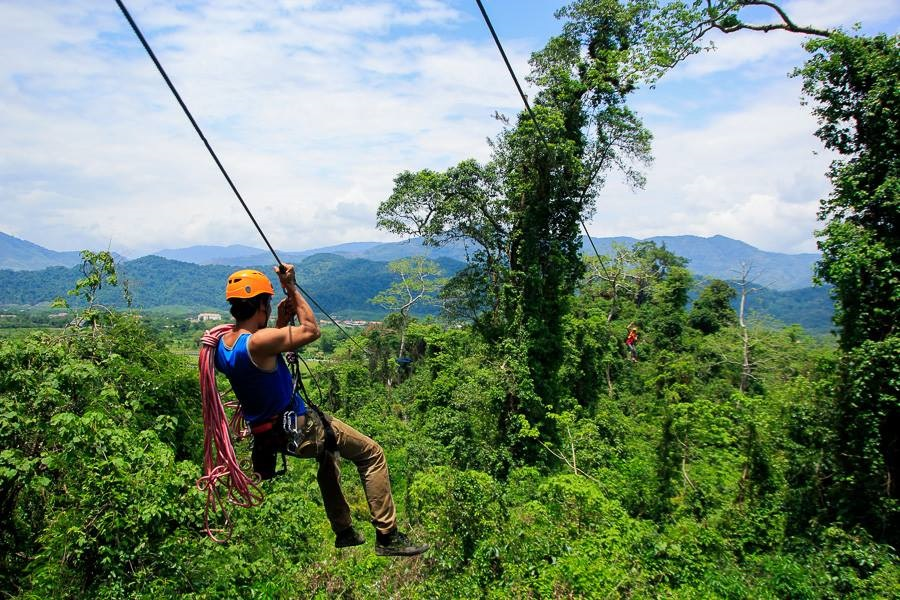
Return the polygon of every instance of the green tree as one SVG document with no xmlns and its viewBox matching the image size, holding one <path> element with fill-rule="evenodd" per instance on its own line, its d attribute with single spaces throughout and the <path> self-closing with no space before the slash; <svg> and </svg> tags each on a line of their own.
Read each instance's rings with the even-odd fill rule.
<svg viewBox="0 0 900 600">
<path fill-rule="evenodd" d="M 837 414 L 838 446 L 835 450 L 841 472 L 833 492 L 842 517 L 864 523 L 896 544 L 900 528 L 900 335 L 895 328 L 900 316 L 900 161 L 900 35 L 867 37 L 832 33 L 828 38 L 809 42 L 806 47 L 814 56 L 798 71 L 820 125 L 817 134 L 827 147 L 840 155 L 828 171 L 834 190 L 821 204 L 820 219 L 826 222 L 819 245 L 823 255 L 817 269 L 818 278 L 835 286 L 836 314 L 844 356 Z"/>
<path fill-rule="evenodd" d="M 74 287 L 66 293 L 70 296 L 77 296 L 87 304 L 76 320 L 90 324 L 95 331 L 98 327 L 104 314 L 111 315 L 110 310 L 98 302 L 97 295 L 105 285 L 114 287 L 119 286 L 120 276 L 116 267 L 115 260 L 111 253 L 107 251 L 93 252 L 89 250 L 82 250 L 81 255 L 82 261 L 81 270 L 83 277 L 77 280 Z M 125 301 L 130 307 L 132 299 L 127 280 L 122 279 L 122 290 Z M 54 306 L 69 308 L 68 302 L 62 298 L 58 298 L 53 302 Z"/>
<path fill-rule="evenodd" d="M 469 298 L 455 305 L 485 311 L 476 317 L 476 324 L 486 338 L 497 343 L 518 366 L 510 370 L 510 392 L 506 412 L 511 417 L 517 413 L 532 423 L 548 425 L 543 416 L 564 396 L 558 376 L 562 354 L 561 325 L 582 273 L 580 223 L 593 211 L 595 195 L 611 170 L 621 170 L 632 185 L 641 186 L 644 180 L 636 167 L 649 161 L 650 134 L 625 102 L 634 85 L 618 75 L 625 70 L 623 49 L 640 33 L 641 14 L 630 7 L 608 0 L 609 20 L 588 27 L 564 10 L 559 15 L 569 18 L 562 33 L 532 57 L 531 81 L 538 89 L 534 108 L 537 124 L 525 111 L 493 141 L 492 159 L 483 165 L 469 159 L 441 173 L 428 170 L 398 174 L 392 194 L 378 209 L 378 226 L 397 234 L 422 236 L 427 245 L 440 245 L 459 240 L 472 247 L 467 268 L 449 284 L 455 298 Z"/>
<path fill-rule="evenodd" d="M 438 264 L 421 256 L 393 260 L 388 265 L 388 270 L 400 278 L 392 283 L 389 288 L 378 293 L 370 302 L 377 304 L 388 310 L 396 311 L 400 317 L 398 325 L 400 336 L 399 352 L 398 357 L 403 357 L 405 349 L 405 334 L 410 318 L 410 312 L 414 306 L 435 303 L 437 294 L 447 281 L 441 277 L 442 271 Z"/>
<path fill-rule="evenodd" d="M 634 247 L 638 278 L 634 300 L 637 310 L 638 321 L 644 325 L 645 333 L 654 339 L 656 347 L 660 349 L 681 350 L 684 331 L 687 325 L 687 315 L 685 311 L 689 291 L 693 284 L 693 279 L 686 266 L 687 260 L 675 255 L 663 246 L 658 246 L 652 242 L 638 242 Z"/>
<path fill-rule="evenodd" d="M 614 253 L 613 257 L 591 256 L 586 257 L 585 279 L 580 286 L 582 293 L 594 294 L 609 301 L 606 316 L 607 323 L 611 322 L 618 314 L 623 301 L 634 293 L 634 277 L 628 270 L 628 266 L 633 257 L 631 251 L 626 247 L 614 244 Z"/>
<path fill-rule="evenodd" d="M 714 278 L 707 286 L 702 289 L 697 299 L 692 306 L 689 317 L 690 325 L 706 334 L 714 333 L 723 327 L 735 324 L 737 320 L 736 314 L 731 305 L 732 300 L 736 297 L 736 292 L 727 282 Z"/>
</svg>

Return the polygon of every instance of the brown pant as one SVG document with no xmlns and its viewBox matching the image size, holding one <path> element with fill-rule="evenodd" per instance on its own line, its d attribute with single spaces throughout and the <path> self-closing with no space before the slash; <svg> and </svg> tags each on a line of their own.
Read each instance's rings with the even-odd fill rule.
<svg viewBox="0 0 900 600">
<path fill-rule="evenodd" d="M 383 450 L 376 442 L 337 419 L 325 415 L 335 434 L 338 453 L 325 452 L 325 432 L 318 415 L 310 410 L 305 416 L 305 421 L 298 424 L 302 430 L 303 438 L 296 454 L 303 458 L 316 458 L 319 463 L 317 479 L 322 494 L 325 511 L 335 533 L 352 526 L 350 510 L 341 488 L 340 458 L 345 458 L 354 463 L 361 478 L 368 504 L 372 523 L 378 532 L 387 533 L 395 528 L 396 513 L 391 491 L 388 469 Z M 272 433 L 255 436 L 253 454 L 254 469 L 265 480 L 275 475 L 276 453 L 284 449 L 284 435 Z"/>
</svg>

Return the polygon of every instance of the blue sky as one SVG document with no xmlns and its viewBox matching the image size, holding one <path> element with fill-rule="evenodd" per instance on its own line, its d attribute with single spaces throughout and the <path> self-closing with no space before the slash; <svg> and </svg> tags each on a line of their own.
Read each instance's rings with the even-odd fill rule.
<svg viewBox="0 0 900 600">
<path fill-rule="evenodd" d="M 492 113 L 516 114 L 520 101 L 473 1 L 447 0 L 320 1 L 316 0 L 219 0 L 203 2 L 133 0 L 127 4 L 277 250 L 289 251 L 350 241 L 392 240 L 374 227 L 376 206 L 390 194 L 392 178 L 404 169 L 445 168 L 468 157 L 489 158 L 487 139 L 499 130 Z M 56 250 L 109 247 L 128 256 L 194 244 L 263 244 L 112 1 L 0 1 L 0 230 Z M 654 163 L 646 170 L 647 188 L 631 191 L 614 174 L 598 197 L 596 216 L 587 224 L 593 235 L 729 235 L 768 250 L 790 252 L 813 251 L 817 201 L 829 190 L 824 174 L 830 159 L 814 137 L 815 123 L 800 102 L 800 83 L 786 74 L 805 59 L 800 36 L 774 33 L 734 35 L 715 40 L 718 50 L 691 58 L 652 90 L 640 90 L 632 102 L 654 134 Z M 527 56 L 561 28 L 552 13 L 564 3 L 553 0 L 484 0 L 520 78 L 527 74 Z M 895 0 L 793 0 L 782 3 L 798 22 L 832 27 L 862 21 L 865 30 L 897 32 L 900 6 Z"/>
</svg>

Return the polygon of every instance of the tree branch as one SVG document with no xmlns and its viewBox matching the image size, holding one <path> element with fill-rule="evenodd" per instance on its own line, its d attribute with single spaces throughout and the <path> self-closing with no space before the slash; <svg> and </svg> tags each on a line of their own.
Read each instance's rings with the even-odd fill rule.
<svg viewBox="0 0 900 600">
<path fill-rule="evenodd" d="M 738 21 L 732 25 L 723 25 L 720 17 L 711 17 L 706 24 L 725 33 L 732 33 L 742 30 L 748 30 L 764 32 L 779 30 L 823 37 L 828 37 L 832 36 L 832 31 L 817 28 L 809 26 L 798 26 L 779 5 L 768 0 L 741 0 L 728 7 L 721 12 L 721 16 L 731 16 L 737 19 L 736 13 L 742 8 L 748 6 L 762 6 L 772 9 L 783 22 L 768 24 L 749 24 Z M 711 15 L 713 10 L 710 0 L 707 0 L 708 9 Z"/>
<path fill-rule="evenodd" d="M 583 476 L 599 485 L 601 482 L 597 479 L 579 468 L 568 460 L 564 455 L 554 450 L 542 440 L 539 440 L 543 447 L 554 456 L 562 461 L 573 470 L 574 474 Z"/>
</svg>

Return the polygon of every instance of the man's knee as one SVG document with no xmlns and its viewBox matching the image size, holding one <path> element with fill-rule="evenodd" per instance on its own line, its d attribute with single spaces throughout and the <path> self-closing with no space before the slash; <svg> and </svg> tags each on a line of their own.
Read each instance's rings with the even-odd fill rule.
<svg viewBox="0 0 900 600">
<path fill-rule="evenodd" d="M 359 460 L 356 462 L 363 462 L 369 464 L 377 464 L 385 462 L 385 454 L 383 448 L 376 442 L 370 438 L 366 437 L 363 437 L 358 447 L 358 451 L 356 454 Z"/>
<path fill-rule="evenodd" d="M 377 443 L 373 443 L 373 450 L 375 457 L 375 462 L 378 464 L 386 464 L 385 454 L 381 446 Z"/>
</svg>

